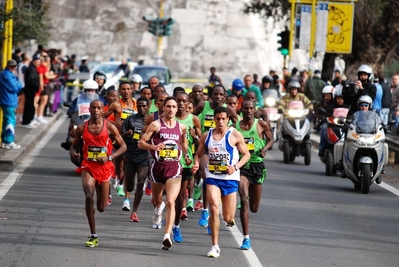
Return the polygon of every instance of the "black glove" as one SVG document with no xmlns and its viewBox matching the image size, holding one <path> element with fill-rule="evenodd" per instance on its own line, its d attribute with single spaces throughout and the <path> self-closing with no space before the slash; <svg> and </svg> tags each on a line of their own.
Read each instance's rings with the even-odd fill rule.
<svg viewBox="0 0 399 267">
<path fill-rule="evenodd" d="M 279 114 L 283 114 L 283 110 L 279 108 L 278 111 Z"/>
</svg>

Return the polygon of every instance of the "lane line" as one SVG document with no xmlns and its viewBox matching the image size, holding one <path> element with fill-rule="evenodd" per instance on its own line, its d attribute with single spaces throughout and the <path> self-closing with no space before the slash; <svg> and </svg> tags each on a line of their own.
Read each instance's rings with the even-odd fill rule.
<svg viewBox="0 0 399 267">
<path fill-rule="evenodd" d="M 8 192 L 20 178 L 27 167 L 29 167 L 35 158 L 35 157 L 39 156 L 41 151 L 55 134 L 60 126 L 66 122 L 64 121 L 68 118 L 65 116 L 60 117 L 50 128 L 42 139 L 38 141 L 34 148 L 22 159 L 21 163 L 17 165 L 7 177 L 0 185 L 0 202 Z"/>
<path fill-rule="evenodd" d="M 379 184 L 379 186 L 396 195 L 399 196 L 399 190 L 390 185 L 386 184 L 388 183 L 381 182 L 381 184 Z"/>
</svg>

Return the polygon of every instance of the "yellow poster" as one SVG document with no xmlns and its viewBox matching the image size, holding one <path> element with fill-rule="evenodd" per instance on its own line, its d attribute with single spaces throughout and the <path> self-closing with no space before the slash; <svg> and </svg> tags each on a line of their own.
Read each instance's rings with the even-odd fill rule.
<svg viewBox="0 0 399 267">
<path fill-rule="evenodd" d="M 329 2 L 328 5 L 328 22 L 327 27 L 326 48 L 326 52 L 335 53 L 351 53 L 352 45 L 353 22 L 354 12 L 354 4 L 350 3 L 333 3 Z"/>
</svg>

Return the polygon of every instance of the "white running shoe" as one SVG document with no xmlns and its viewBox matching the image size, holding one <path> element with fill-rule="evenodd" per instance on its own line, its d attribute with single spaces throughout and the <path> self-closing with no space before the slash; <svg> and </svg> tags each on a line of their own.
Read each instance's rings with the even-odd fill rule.
<svg viewBox="0 0 399 267">
<path fill-rule="evenodd" d="M 125 211 L 130 211 L 131 207 L 130 209 L 130 203 L 129 199 L 125 199 L 123 203 L 123 205 L 122 210 Z"/>
<path fill-rule="evenodd" d="M 32 129 L 37 128 L 35 124 L 34 125 L 33 120 L 31 123 L 23 125 L 20 126 L 23 128 Z"/>
<path fill-rule="evenodd" d="M 37 117 L 36 120 L 42 124 L 48 124 L 48 121 L 42 117 Z"/>
<path fill-rule="evenodd" d="M 213 245 L 211 249 L 208 253 L 207 256 L 210 257 L 216 258 L 220 256 L 220 248 L 218 248 L 214 246 Z"/>
<path fill-rule="evenodd" d="M 117 178 L 113 178 L 112 185 L 113 189 L 116 189 L 119 183 Z"/>
<path fill-rule="evenodd" d="M 154 210 L 153 220 L 153 224 L 158 225 L 160 225 L 162 221 L 162 212 L 165 206 L 165 202 L 164 204 L 163 200 L 159 208 L 155 207 Z"/>
<path fill-rule="evenodd" d="M 19 149 L 22 147 L 14 142 L 13 142 L 9 144 L 5 144 L 5 149 Z"/>
<path fill-rule="evenodd" d="M 36 119 L 38 118 L 36 118 L 32 120 L 30 124 L 34 126 L 38 126 L 42 124 Z"/>
</svg>

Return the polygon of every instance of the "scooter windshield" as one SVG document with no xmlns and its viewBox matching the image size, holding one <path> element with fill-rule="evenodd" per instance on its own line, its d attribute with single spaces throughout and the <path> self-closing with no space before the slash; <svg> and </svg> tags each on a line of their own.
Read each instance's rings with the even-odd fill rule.
<svg viewBox="0 0 399 267">
<path fill-rule="evenodd" d="M 93 95 L 95 96 L 87 97 L 85 93 L 81 93 L 78 97 L 77 101 L 78 115 L 78 116 L 82 118 L 83 121 L 89 120 L 91 115 L 89 110 L 90 104 L 90 102 L 94 100 L 95 99 L 99 99 L 99 95 L 97 94 Z"/>
<path fill-rule="evenodd" d="M 377 132 L 377 129 L 381 122 L 380 116 L 375 112 L 373 111 L 365 111 L 361 110 L 354 113 L 352 123 L 357 128 L 355 128 L 357 133 L 368 133 L 373 134 Z"/>
<path fill-rule="evenodd" d="M 266 89 L 261 93 L 263 94 L 263 98 L 272 97 L 270 98 L 278 99 L 278 94 L 276 90 L 274 89 Z"/>
</svg>

